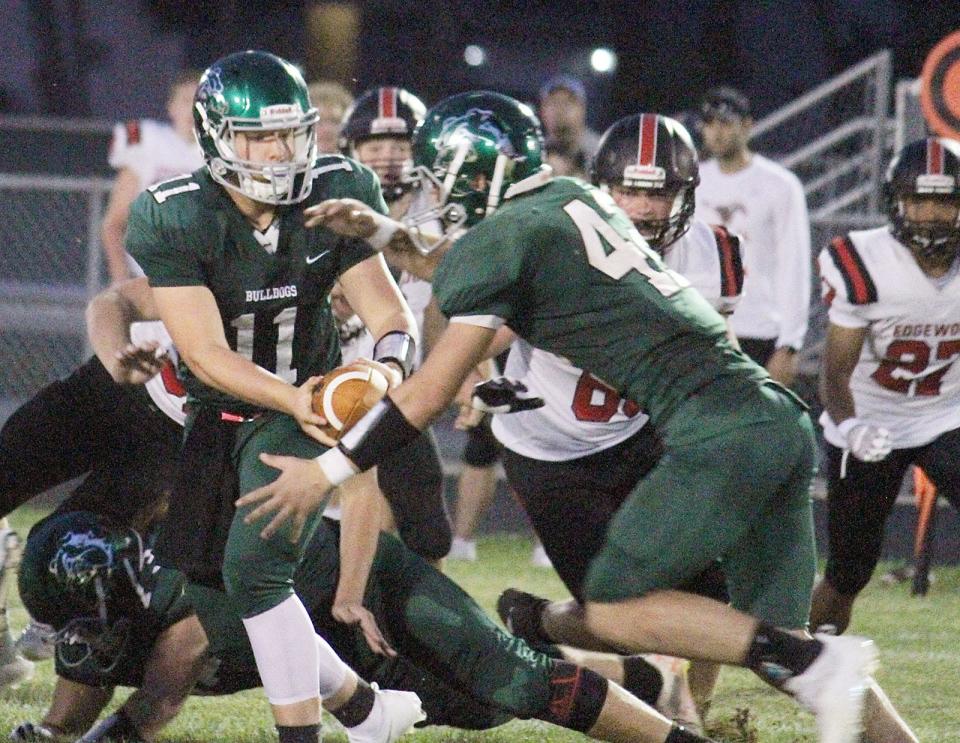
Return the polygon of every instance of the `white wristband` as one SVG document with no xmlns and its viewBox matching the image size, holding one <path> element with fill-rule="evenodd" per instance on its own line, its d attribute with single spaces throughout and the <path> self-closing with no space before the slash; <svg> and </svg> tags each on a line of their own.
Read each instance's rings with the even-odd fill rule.
<svg viewBox="0 0 960 743">
<path fill-rule="evenodd" d="M 862 421 L 854 416 L 850 418 L 846 419 L 837 425 L 837 429 L 841 436 L 842 436 L 846 439 L 848 436 L 850 431 L 857 426 L 862 425 Z"/>
<path fill-rule="evenodd" d="M 331 486 L 338 486 L 355 475 L 358 471 L 350 460 L 340 449 L 335 447 L 316 458 L 316 461 L 319 465 L 324 475 Z"/>
<path fill-rule="evenodd" d="M 374 233 L 365 239 L 375 251 L 382 251 L 390 241 L 393 236 L 400 227 L 398 223 L 386 216 L 378 213 L 373 213 L 372 218 L 377 227 Z"/>
</svg>

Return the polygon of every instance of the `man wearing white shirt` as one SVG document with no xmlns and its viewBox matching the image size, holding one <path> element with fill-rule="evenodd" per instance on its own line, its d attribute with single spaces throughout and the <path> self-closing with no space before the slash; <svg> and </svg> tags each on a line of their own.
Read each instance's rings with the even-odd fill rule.
<svg viewBox="0 0 960 743">
<path fill-rule="evenodd" d="M 794 174 L 771 160 L 750 150 L 748 144 L 752 123 L 749 101 L 733 88 L 721 87 L 708 91 L 702 104 L 704 148 L 713 157 L 701 164 L 696 216 L 706 222 L 722 224 L 731 232 L 740 235 L 746 279 L 742 298 L 732 317 L 732 326 L 744 351 L 767 369 L 773 378 L 786 385 L 792 384 L 796 375 L 797 353 L 802 346 L 808 323 L 811 276 L 810 227 L 802 184 Z"/>
</svg>

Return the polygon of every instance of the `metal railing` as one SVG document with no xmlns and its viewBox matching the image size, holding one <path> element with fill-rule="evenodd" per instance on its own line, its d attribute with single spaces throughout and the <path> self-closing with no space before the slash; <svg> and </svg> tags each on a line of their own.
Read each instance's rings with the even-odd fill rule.
<svg viewBox="0 0 960 743">
<path fill-rule="evenodd" d="M 853 66 L 756 122 L 752 132 L 751 147 L 766 152 L 796 173 L 803 183 L 813 219 L 822 219 L 847 210 L 874 215 L 878 213 L 880 187 L 885 164 L 890 154 L 890 97 L 892 66 L 892 56 L 890 50 L 884 50 Z"/>
</svg>

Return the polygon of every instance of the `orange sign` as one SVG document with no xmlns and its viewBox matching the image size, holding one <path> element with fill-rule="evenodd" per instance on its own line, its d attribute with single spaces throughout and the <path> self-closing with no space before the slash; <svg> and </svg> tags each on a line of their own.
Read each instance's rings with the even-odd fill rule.
<svg viewBox="0 0 960 743">
<path fill-rule="evenodd" d="M 944 38 L 931 50 L 926 59 L 922 71 L 920 100 L 923 114 L 930 128 L 938 135 L 960 140 L 960 29 Z"/>
</svg>

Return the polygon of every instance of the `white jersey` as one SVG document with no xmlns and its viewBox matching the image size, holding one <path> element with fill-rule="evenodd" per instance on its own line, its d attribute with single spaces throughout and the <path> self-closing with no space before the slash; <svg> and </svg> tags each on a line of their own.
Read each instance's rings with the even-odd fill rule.
<svg viewBox="0 0 960 743">
<path fill-rule="evenodd" d="M 850 382 L 857 417 L 890 430 L 896 449 L 924 445 L 943 433 L 960 427 L 960 293 L 960 277 L 955 263 L 952 274 L 941 283 L 923 273 L 908 248 L 892 237 L 887 226 L 871 230 L 852 232 L 845 238 L 837 238 L 820 254 L 819 261 L 824 297 L 829 306 L 829 322 L 847 328 L 866 328 L 868 333 Z M 841 448 L 847 444 L 826 412 L 820 417 L 826 440 Z"/>
<path fill-rule="evenodd" d="M 613 446 L 632 436 L 646 424 L 648 418 L 635 403 L 621 399 L 613 390 L 596 378 L 562 358 L 517 339 L 511 348 L 504 372 L 505 376 L 522 381 L 531 393 L 544 399 L 544 406 L 536 410 L 493 416 L 492 431 L 503 445 L 523 456 L 544 461 L 564 461 L 585 456 Z M 667 266 L 683 274 L 717 310 L 726 315 L 733 311 L 743 286 L 743 276 L 738 239 L 723 229 L 695 220 L 687 233 L 666 250 L 664 260 Z"/>
<path fill-rule="evenodd" d="M 109 165 L 117 170 L 128 168 L 137 175 L 143 188 L 184 173 L 189 173 L 203 166 L 202 152 L 195 141 L 185 141 L 170 125 L 149 119 L 129 121 L 115 125 L 108 157 Z"/>
<path fill-rule="evenodd" d="M 184 407 L 186 400 L 186 391 L 176 373 L 177 354 L 170 336 L 162 322 L 157 321 L 131 323 L 130 330 L 131 341 L 136 345 L 154 341 L 167 353 L 168 358 L 160 372 L 146 383 L 146 390 L 157 408 L 179 425 L 184 425 L 186 414 Z"/>
<path fill-rule="evenodd" d="M 732 318 L 732 327 L 739 338 L 774 339 L 777 347 L 788 346 L 798 350 L 802 345 L 808 324 L 811 281 L 810 227 L 802 184 L 793 173 L 759 154 L 753 154 L 747 167 L 735 173 L 722 173 L 716 160 L 710 160 L 700 165 L 700 183 L 696 190 L 696 217 L 712 224 L 721 224 L 741 239 L 746 279 L 742 300 Z"/>
<path fill-rule="evenodd" d="M 372 336 L 362 323 L 356 314 L 339 325 L 341 346 L 342 362 L 345 366 L 358 358 L 372 358 L 375 342 Z M 417 323 L 420 339 L 424 338 L 424 317 L 426 308 L 432 297 L 432 288 L 430 283 L 405 272 L 403 272 L 398 283 L 400 289 L 406 300 Z M 422 343 L 417 343 L 414 368 L 419 367 L 422 357 Z"/>
</svg>

